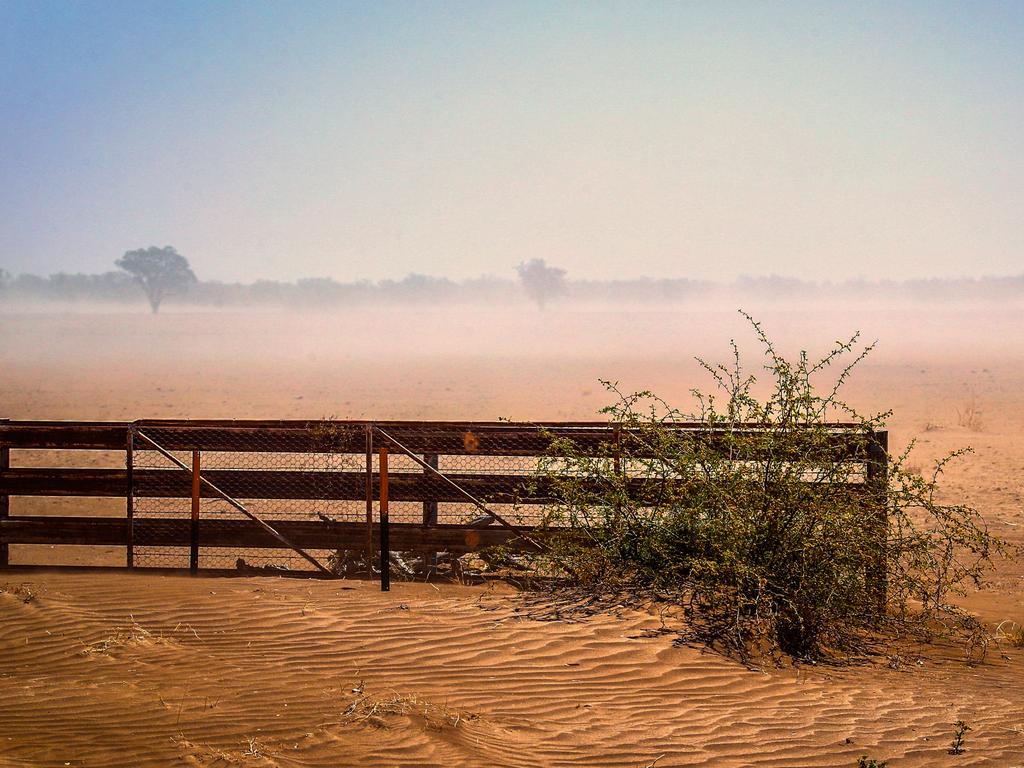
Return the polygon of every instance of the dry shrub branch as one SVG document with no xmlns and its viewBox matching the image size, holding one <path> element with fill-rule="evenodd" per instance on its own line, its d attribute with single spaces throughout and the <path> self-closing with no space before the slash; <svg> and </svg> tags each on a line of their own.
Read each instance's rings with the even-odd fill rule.
<svg viewBox="0 0 1024 768">
<path fill-rule="evenodd" d="M 945 456 L 925 478 L 904 468 L 911 447 L 888 462 L 888 473 L 865 484 L 866 457 L 879 455 L 878 437 L 891 413 L 863 415 L 841 399 L 841 392 L 856 367 L 874 347 L 859 345 L 859 334 L 837 343 L 819 360 L 802 351 L 794 360 L 784 357 L 756 320 L 745 314 L 763 353 L 763 382 L 747 371 L 735 341 L 728 365 L 698 361 L 714 384 L 709 391 L 692 390 L 693 408 L 682 412 L 650 392 L 623 393 L 614 383 L 604 383 L 616 400 L 602 411 L 622 427 L 619 437 L 596 451 L 582 451 L 572 439 L 554 439 L 533 490 L 551 495 L 546 511 L 548 551 L 531 557 L 531 568 L 591 591 L 618 594 L 654 589 L 679 602 L 704 639 L 745 653 L 779 651 L 803 658 L 852 652 L 863 647 L 865 637 L 882 629 L 930 637 L 978 630 L 977 625 L 950 600 L 969 584 L 978 583 L 1001 546 L 974 508 L 937 500 L 938 481 L 946 465 L 966 451 Z"/>
</svg>

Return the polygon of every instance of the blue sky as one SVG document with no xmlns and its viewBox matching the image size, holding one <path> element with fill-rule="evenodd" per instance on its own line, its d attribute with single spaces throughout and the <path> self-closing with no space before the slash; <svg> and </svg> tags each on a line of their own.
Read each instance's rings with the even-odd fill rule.
<svg viewBox="0 0 1024 768">
<path fill-rule="evenodd" d="M 783 274 L 821 280 L 1024 273 L 1024 3 L 422 3 L 0 2 L 0 17 L 0 266 L 14 272 L 102 271 L 128 248 L 175 244 L 206 279 L 397 277 L 412 271 L 455 276 L 509 274 L 521 260 L 540 256 L 580 277 L 664 276 L 729 279 L 739 274 Z"/>
</svg>

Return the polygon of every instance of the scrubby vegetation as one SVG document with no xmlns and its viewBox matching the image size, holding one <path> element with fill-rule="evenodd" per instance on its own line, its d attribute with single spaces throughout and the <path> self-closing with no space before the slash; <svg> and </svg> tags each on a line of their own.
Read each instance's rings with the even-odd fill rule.
<svg viewBox="0 0 1024 768">
<path fill-rule="evenodd" d="M 954 725 L 953 734 L 953 738 L 948 753 L 952 755 L 962 755 L 965 751 L 965 739 L 967 732 L 973 730 L 964 720 L 957 720 Z"/>
<path fill-rule="evenodd" d="M 552 497 L 545 511 L 549 531 L 546 551 L 530 558 L 530 568 L 586 590 L 627 595 L 652 591 L 683 606 L 695 630 L 707 640 L 744 653 L 781 651 L 802 658 L 855 651 L 881 630 L 929 636 L 977 632 L 978 625 L 951 602 L 951 597 L 981 579 L 1001 545 L 972 507 L 939 502 L 936 485 L 945 465 L 963 452 L 944 458 L 926 478 L 905 468 L 908 451 L 889 460 L 887 475 L 864 476 L 882 448 L 876 440 L 890 413 L 863 415 L 841 399 L 842 388 L 873 346 L 860 346 L 858 335 L 838 343 L 819 360 L 801 352 L 794 360 L 782 355 L 759 324 L 747 316 L 764 356 L 765 381 L 747 371 L 735 342 L 729 365 L 700 362 L 714 384 L 710 391 L 693 390 L 693 408 L 681 411 L 650 392 L 624 393 L 613 383 L 605 384 L 616 400 L 603 411 L 622 427 L 621 437 L 592 456 L 569 439 L 555 439 L 536 484 Z"/>
</svg>

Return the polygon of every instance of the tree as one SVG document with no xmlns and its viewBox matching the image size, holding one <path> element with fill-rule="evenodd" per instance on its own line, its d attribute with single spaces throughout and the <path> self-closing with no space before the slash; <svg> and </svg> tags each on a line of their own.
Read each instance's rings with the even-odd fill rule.
<svg viewBox="0 0 1024 768">
<path fill-rule="evenodd" d="M 128 273 L 142 286 L 154 314 L 158 312 L 160 305 L 166 296 L 182 292 L 198 280 L 190 267 L 187 259 L 170 246 L 159 248 L 152 246 L 147 248 L 128 251 L 114 264 Z"/>
<path fill-rule="evenodd" d="M 533 259 L 528 262 L 520 264 L 517 268 L 518 275 L 523 288 L 531 299 L 543 310 L 549 299 L 565 292 L 565 269 L 549 267 L 543 259 Z"/>
</svg>

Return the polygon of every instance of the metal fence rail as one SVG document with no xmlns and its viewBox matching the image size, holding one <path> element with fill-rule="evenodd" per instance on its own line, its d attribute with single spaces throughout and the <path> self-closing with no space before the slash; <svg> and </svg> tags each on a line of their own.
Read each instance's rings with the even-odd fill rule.
<svg viewBox="0 0 1024 768">
<path fill-rule="evenodd" d="M 551 499 L 539 470 L 543 462 L 550 470 L 553 441 L 570 440 L 574 451 L 615 461 L 616 471 L 631 473 L 619 460 L 617 448 L 630 434 L 619 424 L 579 422 L 538 424 L 494 422 L 240 421 L 149 420 L 130 422 L 0 421 L 0 567 L 9 564 L 9 544 L 123 545 L 128 568 L 251 569 L 377 574 L 386 588 L 395 552 L 404 553 L 427 576 L 441 560 L 499 544 L 528 549 L 544 547 L 538 532 Z M 836 460 L 863 465 L 862 478 L 850 490 L 885 492 L 887 465 L 887 432 L 864 433 L 853 426 L 838 424 L 828 436 Z M 125 501 L 114 516 L 74 516 L 19 512 L 19 498 L 76 497 Z M 714 451 L 721 436 L 703 425 L 673 424 L 669 429 L 698 434 Z M 20 461 L 22 453 L 37 460 Z M 756 437 L 757 426 L 745 427 Z"/>
</svg>

